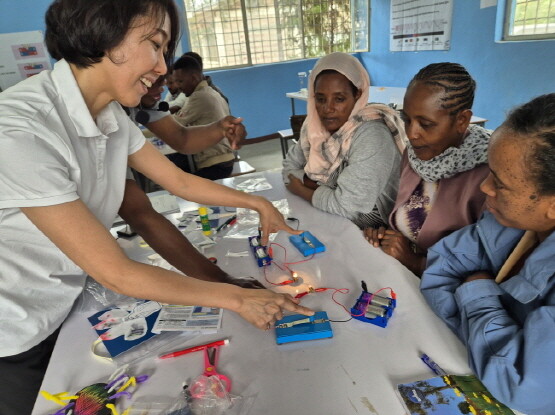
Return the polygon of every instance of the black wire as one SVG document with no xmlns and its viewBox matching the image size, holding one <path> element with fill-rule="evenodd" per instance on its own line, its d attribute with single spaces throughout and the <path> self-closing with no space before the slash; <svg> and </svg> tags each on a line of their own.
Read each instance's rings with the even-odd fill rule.
<svg viewBox="0 0 555 415">
<path fill-rule="evenodd" d="M 348 322 L 353 319 L 351 318 L 353 317 L 349 318 L 348 320 L 327 320 L 330 322 Z"/>
<path fill-rule="evenodd" d="M 300 226 L 300 220 L 296 218 L 292 217 L 288 217 L 287 220 L 290 221 L 296 221 L 297 223 L 296 230 L 298 230 Z"/>
</svg>

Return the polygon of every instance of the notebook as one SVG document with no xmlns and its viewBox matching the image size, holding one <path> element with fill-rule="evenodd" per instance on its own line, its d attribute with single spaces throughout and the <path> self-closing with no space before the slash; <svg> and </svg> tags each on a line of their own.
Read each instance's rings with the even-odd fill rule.
<svg viewBox="0 0 555 415">
<path fill-rule="evenodd" d="M 460 376 L 448 375 L 398 385 L 398 391 L 409 415 L 444 415 L 477 414 L 502 415 L 515 415 L 513 411 L 495 399 L 477 377 L 473 375 Z"/>
</svg>

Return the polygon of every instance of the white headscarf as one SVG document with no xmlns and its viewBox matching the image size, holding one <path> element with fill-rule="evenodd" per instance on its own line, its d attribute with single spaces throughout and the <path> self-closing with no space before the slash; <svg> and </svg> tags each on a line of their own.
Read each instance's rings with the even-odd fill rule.
<svg viewBox="0 0 555 415">
<path fill-rule="evenodd" d="M 403 151 L 406 140 L 404 126 L 397 113 L 386 105 L 376 104 L 367 105 L 369 94 L 370 80 L 367 72 L 359 61 L 351 55 L 340 52 L 336 52 L 320 58 L 314 67 L 309 78 L 308 91 L 307 116 L 301 130 L 300 139 L 300 144 L 306 159 L 305 172 L 310 179 L 320 182 L 325 183 L 333 171 L 337 169 L 348 152 L 354 132 L 361 123 L 371 120 L 381 119 L 389 127 L 399 151 Z M 316 110 L 314 86 L 317 77 L 323 70 L 334 70 L 342 74 L 361 91 L 361 95 L 355 104 L 347 122 L 336 132 L 332 134 L 324 127 Z"/>
</svg>

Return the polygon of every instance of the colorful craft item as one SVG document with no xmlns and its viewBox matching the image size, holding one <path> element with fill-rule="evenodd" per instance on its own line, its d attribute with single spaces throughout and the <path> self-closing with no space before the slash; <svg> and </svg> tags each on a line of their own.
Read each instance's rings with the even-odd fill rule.
<svg viewBox="0 0 555 415">
<path fill-rule="evenodd" d="M 41 391 L 41 395 L 46 399 L 64 407 L 49 415 L 120 415 L 115 406 L 116 399 L 124 395 L 131 398 L 132 394 L 127 390 L 133 387 L 144 382 L 148 379 L 147 375 L 135 377 L 123 374 L 108 383 L 98 383 L 90 385 L 82 389 L 74 395 L 70 395 L 66 392 L 51 394 L 45 391 Z M 131 408 L 129 406 L 121 415 L 128 415 Z"/>
</svg>

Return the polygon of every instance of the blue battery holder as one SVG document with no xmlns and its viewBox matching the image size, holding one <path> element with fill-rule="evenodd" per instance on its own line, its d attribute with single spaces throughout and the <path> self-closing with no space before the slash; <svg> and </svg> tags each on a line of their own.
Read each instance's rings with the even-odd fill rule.
<svg viewBox="0 0 555 415">
<path fill-rule="evenodd" d="M 262 267 L 270 265 L 272 261 L 272 257 L 268 254 L 267 247 L 260 244 L 260 236 L 252 236 L 248 238 L 250 248 L 251 249 L 259 267 Z"/>
<path fill-rule="evenodd" d="M 334 337 L 332 330 L 326 311 L 320 311 L 309 317 L 303 315 L 297 314 L 286 316 L 282 319 L 276 322 L 276 341 L 278 345 L 298 341 L 311 340 Z M 308 318 L 311 321 L 285 328 L 279 328 L 280 325 L 306 319 Z M 313 323 L 319 320 L 324 320 L 324 322 Z"/>
<path fill-rule="evenodd" d="M 306 257 L 320 252 L 325 252 L 326 248 L 318 239 L 309 232 L 306 231 L 299 235 L 291 235 L 289 238 L 292 244 Z"/>
<path fill-rule="evenodd" d="M 396 306 L 396 299 L 388 297 L 376 296 L 376 299 L 383 303 L 387 302 L 391 303 L 388 305 L 378 304 L 374 301 L 369 304 L 383 309 L 383 316 L 379 315 L 373 318 L 366 317 L 367 306 L 370 298 L 373 294 L 367 291 L 363 291 L 355 304 L 351 309 L 351 313 L 354 318 L 361 321 L 379 326 L 383 328 L 387 326 L 388 321 L 391 317 Z M 390 301 L 384 301 L 384 299 L 388 300 Z"/>
</svg>

